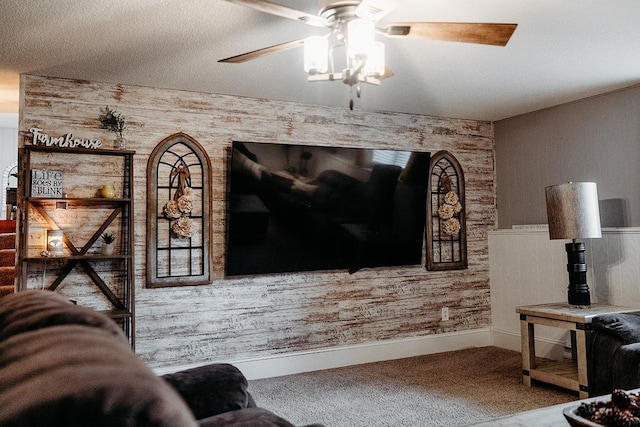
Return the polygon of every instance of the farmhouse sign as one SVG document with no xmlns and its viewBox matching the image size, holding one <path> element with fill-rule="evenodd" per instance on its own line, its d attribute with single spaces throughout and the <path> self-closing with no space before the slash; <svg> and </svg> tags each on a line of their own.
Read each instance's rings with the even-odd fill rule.
<svg viewBox="0 0 640 427">
<path fill-rule="evenodd" d="M 74 138 L 72 132 L 59 137 L 52 137 L 46 134 L 42 133 L 42 129 L 38 128 L 31 128 L 30 131 L 33 136 L 32 141 L 32 145 L 56 146 L 64 148 L 74 148 L 79 147 L 89 149 L 97 149 L 102 147 L 102 142 L 99 140 Z"/>
</svg>

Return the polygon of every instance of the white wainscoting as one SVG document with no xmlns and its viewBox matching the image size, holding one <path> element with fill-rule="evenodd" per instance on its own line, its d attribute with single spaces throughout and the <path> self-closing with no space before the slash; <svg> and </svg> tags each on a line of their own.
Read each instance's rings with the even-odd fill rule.
<svg viewBox="0 0 640 427">
<path fill-rule="evenodd" d="M 568 242 L 563 240 L 550 240 L 547 231 L 527 230 L 497 230 L 489 233 L 489 255 L 493 346 L 520 351 L 520 332 L 519 317 L 515 310 L 517 306 L 562 301 L 566 301 L 566 288 L 568 281 L 566 266 L 567 260 L 564 244 Z M 586 239 L 587 282 L 591 290 L 591 301 L 640 308 L 640 228 L 603 229 L 602 239 Z M 570 332 L 536 325 L 536 355 L 556 359 L 564 357 L 566 353 L 565 348 L 570 346 Z"/>
<path fill-rule="evenodd" d="M 240 369 L 249 380 L 287 375 L 359 364 L 375 362 L 464 349 L 474 347 L 481 347 L 491 345 L 491 332 L 489 328 L 480 329 L 388 341 L 303 352 L 285 354 L 262 358 L 232 361 L 226 363 L 231 363 Z M 190 365 L 186 366 L 173 366 L 165 368 L 154 368 L 155 373 L 160 375 L 196 367 L 201 365 Z"/>
</svg>

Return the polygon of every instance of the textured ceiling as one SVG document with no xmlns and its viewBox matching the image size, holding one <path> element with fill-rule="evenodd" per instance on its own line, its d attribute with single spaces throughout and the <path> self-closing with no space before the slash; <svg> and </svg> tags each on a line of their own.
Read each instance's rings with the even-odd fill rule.
<svg viewBox="0 0 640 427">
<path fill-rule="evenodd" d="M 15 109 L 18 73 L 23 73 L 291 101 L 347 108 L 351 89 L 340 82 L 307 82 L 302 66 L 302 49 L 290 50 L 240 64 L 217 63 L 219 59 L 326 31 L 294 21 L 270 15 L 221 0 L 1 0 L 0 5 L 0 111 Z M 497 120 L 640 83 L 640 4 L 637 0 L 597 1 L 522 0 L 406 0 L 393 12 L 383 18 L 379 24 L 395 21 L 515 22 L 518 26 L 506 48 L 439 41 L 385 39 L 388 63 L 396 75 L 377 86 L 362 86 L 362 98 L 355 100 L 355 109 L 382 110 L 471 119 Z M 317 0 L 272 0 L 285 6 L 316 13 Z"/>
</svg>

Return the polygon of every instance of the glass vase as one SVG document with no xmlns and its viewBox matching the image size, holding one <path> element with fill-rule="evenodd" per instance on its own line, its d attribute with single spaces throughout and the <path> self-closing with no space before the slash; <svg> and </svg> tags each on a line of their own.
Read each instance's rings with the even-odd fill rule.
<svg viewBox="0 0 640 427">
<path fill-rule="evenodd" d="M 124 137 L 121 135 L 117 135 L 114 148 L 118 150 L 124 150 L 126 149 L 126 145 Z"/>
</svg>

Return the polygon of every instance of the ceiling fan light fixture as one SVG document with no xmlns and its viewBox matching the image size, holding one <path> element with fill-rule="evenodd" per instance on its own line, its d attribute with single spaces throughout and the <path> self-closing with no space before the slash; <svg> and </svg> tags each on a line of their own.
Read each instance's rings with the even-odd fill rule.
<svg viewBox="0 0 640 427">
<path fill-rule="evenodd" d="M 319 36 L 314 36 L 304 39 L 304 69 L 307 74 L 314 74 L 325 73 L 328 69 L 328 41 L 325 37 Z"/>
<path fill-rule="evenodd" d="M 304 45 L 304 69 L 308 76 L 307 80 L 312 82 L 325 81 L 340 81 L 352 87 L 356 86 L 357 97 L 360 98 L 360 83 L 379 85 L 383 78 L 393 77 L 394 73 L 385 65 L 385 44 L 375 41 L 376 34 L 391 38 L 415 38 L 502 46 L 506 45 L 518 24 L 441 22 L 398 22 L 390 23 L 380 29 L 376 29 L 375 23 L 392 11 L 405 0 L 319 0 L 319 9 L 318 16 L 276 4 L 269 0 L 227 0 L 227 1 L 247 6 L 259 11 L 332 30 L 325 37 L 317 36 L 301 39 L 264 48 L 227 58 L 219 61 L 234 63 L 243 62 Z M 336 63 L 334 55 L 336 47 L 346 48 L 345 66 L 341 72 L 336 72 Z M 349 106 L 353 110 L 353 98 Z M 330 38 L 333 44 L 329 47 Z"/>
<path fill-rule="evenodd" d="M 368 56 L 372 50 L 375 42 L 375 26 L 373 21 L 365 19 L 354 19 L 349 22 L 347 28 L 347 55 L 351 58 L 360 58 Z"/>
<path fill-rule="evenodd" d="M 365 75 L 378 78 L 384 75 L 386 66 L 385 65 L 385 47 L 384 43 L 378 41 L 374 43 L 372 50 L 371 50 L 364 68 Z"/>
</svg>

